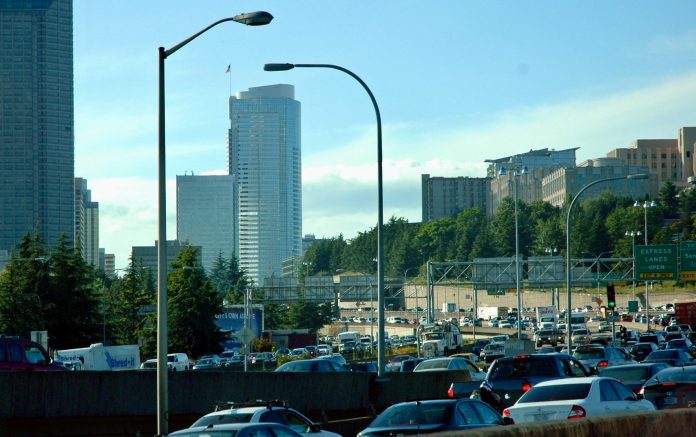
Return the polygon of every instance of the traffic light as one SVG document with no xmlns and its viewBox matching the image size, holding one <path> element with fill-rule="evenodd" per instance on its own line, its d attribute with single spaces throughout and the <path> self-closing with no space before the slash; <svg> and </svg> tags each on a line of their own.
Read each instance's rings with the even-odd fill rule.
<svg viewBox="0 0 696 437">
<path fill-rule="evenodd" d="M 608 304 L 607 302 L 608 307 L 613 309 L 616 305 L 615 296 L 615 288 L 613 284 L 607 284 L 607 298 Z"/>
<path fill-rule="evenodd" d="M 622 344 L 622 345 L 626 345 L 627 341 L 627 331 L 626 327 L 622 326 L 620 328 L 620 340 Z"/>
</svg>

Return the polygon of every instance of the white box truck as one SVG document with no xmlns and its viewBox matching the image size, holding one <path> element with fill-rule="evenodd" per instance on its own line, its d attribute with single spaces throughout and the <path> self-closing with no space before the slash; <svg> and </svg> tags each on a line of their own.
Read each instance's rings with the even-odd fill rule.
<svg viewBox="0 0 696 437">
<path fill-rule="evenodd" d="M 536 312 L 537 326 L 538 329 L 551 329 L 555 330 L 558 322 L 558 312 L 556 306 L 541 306 L 536 308 Z"/>
<path fill-rule="evenodd" d="M 76 369 L 98 371 L 138 369 L 140 366 L 140 354 L 138 345 L 105 346 L 101 343 L 95 343 L 88 347 L 55 351 L 54 354 L 54 360 L 69 364 Z"/>
<path fill-rule="evenodd" d="M 508 307 L 478 307 L 477 312 L 478 317 L 485 320 L 489 320 L 497 318 L 507 318 L 509 311 Z"/>
</svg>

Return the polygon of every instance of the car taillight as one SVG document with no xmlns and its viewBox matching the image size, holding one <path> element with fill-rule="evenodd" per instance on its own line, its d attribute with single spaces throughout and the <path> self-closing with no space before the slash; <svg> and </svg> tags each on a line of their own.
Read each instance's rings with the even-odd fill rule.
<svg viewBox="0 0 696 437">
<path fill-rule="evenodd" d="M 450 398 L 454 398 L 454 394 L 455 394 L 454 390 L 454 386 L 455 385 L 451 384 L 447 392 L 448 397 Z"/>
<path fill-rule="evenodd" d="M 597 367 L 607 367 L 608 365 L 609 364 L 607 360 L 601 360 L 597 365 Z"/>
<path fill-rule="evenodd" d="M 586 412 L 581 406 L 573 405 L 569 413 L 567 418 L 570 419 L 576 419 L 585 418 L 586 416 Z"/>
<path fill-rule="evenodd" d="M 664 382 L 660 385 L 663 387 L 675 387 L 677 385 L 676 382 Z"/>
<path fill-rule="evenodd" d="M 508 408 L 505 408 L 502 413 L 502 417 L 506 417 L 511 419 L 512 417 L 510 413 Z"/>
<path fill-rule="evenodd" d="M 525 393 L 531 389 L 532 385 L 529 383 L 523 383 L 522 385 L 522 389 L 523 393 Z"/>
<path fill-rule="evenodd" d="M 640 394 L 644 395 L 645 393 L 644 387 L 641 387 L 639 391 L 638 390 L 638 394 Z"/>
</svg>

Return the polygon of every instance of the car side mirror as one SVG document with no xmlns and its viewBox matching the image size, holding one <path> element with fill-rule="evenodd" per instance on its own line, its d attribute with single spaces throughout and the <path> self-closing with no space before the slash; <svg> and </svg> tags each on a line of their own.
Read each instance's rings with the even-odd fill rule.
<svg viewBox="0 0 696 437">
<path fill-rule="evenodd" d="M 599 370 L 596 368 L 592 368 L 589 373 L 591 375 L 599 375 Z"/>
<path fill-rule="evenodd" d="M 635 400 L 642 400 L 644 399 L 644 395 L 641 393 L 637 393 L 635 396 Z"/>
<path fill-rule="evenodd" d="M 314 433 L 315 432 L 320 432 L 321 430 L 321 426 L 317 424 L 312 424 L 310 427 L 310 431 Z"/>
<path fill-rule="evenodd" d="M 503 417 L 503 425 L 513 425 L 514 423 L 513 419 L 509 417 Z"/>
</svg>

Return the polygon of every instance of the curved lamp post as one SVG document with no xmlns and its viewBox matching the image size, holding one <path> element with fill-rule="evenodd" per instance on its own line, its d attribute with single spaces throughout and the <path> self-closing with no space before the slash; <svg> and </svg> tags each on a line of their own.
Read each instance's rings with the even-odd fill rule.
<svg viewBox="0 0 696 437">
<path fill-rule="evenodd" d="M 567 343 L 568 353 L 571 354 L 572 339 L 572 326 L 571 322 L 572 308 L 571 287 L 572 289 L 571 252 L 571 221 L 573 206 L 582 193 L 589 188 L 597 184 L 610 181 L 626 179 L 649 179 L 649 174 L 634 174 L 630 175 L 599 179 L 588 184 L 581 188 L 572 200 L 568 208 L 566 226 L 566 274 L 567 296 L 566 322 Z"/>
<path fill-rule="evenodd" d="M 158 102 L 159 107 L 158 136 L 158 243 L 157 256 L 158 260 L 157 309 L 157 419 L 158 436 L 168 435 L 168 395 L 167 346 L 168 342 L 167 315 L 167 261 L 166 238 L 166 177 L 165 144 L 165 91 L 164 80 L 165 74 L 164 61 L 171 55 L 205 32 L 221 23 L 232 21 L 247 25 L 254 26 L 264 25 L 270 23 L 273 17 L 270 13 L 263 11 L 246 13 L 217 21 L 170 48 L 159 47 L 158 52 L 159 79 Z"/>
<path fill-rule="evenodd" d="M 376 116 L 377 128 L 377 159 L 378 181 L 378 205 L 377 252 L 377 264 L 378 336 L 378 378 L 384 377 L 385 356 L 384 325 L 384 264 L 383 241 L 383 200 L 382 155 L 382 131 L 380 111 L 374 95 L 364 81 L 358 76 L 349 70 L 340 66 L 329 64 L 301 64 L 279 63 L 270 63 L 264 65 L 264 71 L 286 71 L 295 68 L 326 68 L 338 70 L 347 74 L 359 82 L 369 96 L 373 105 Z"/>
</svg>

